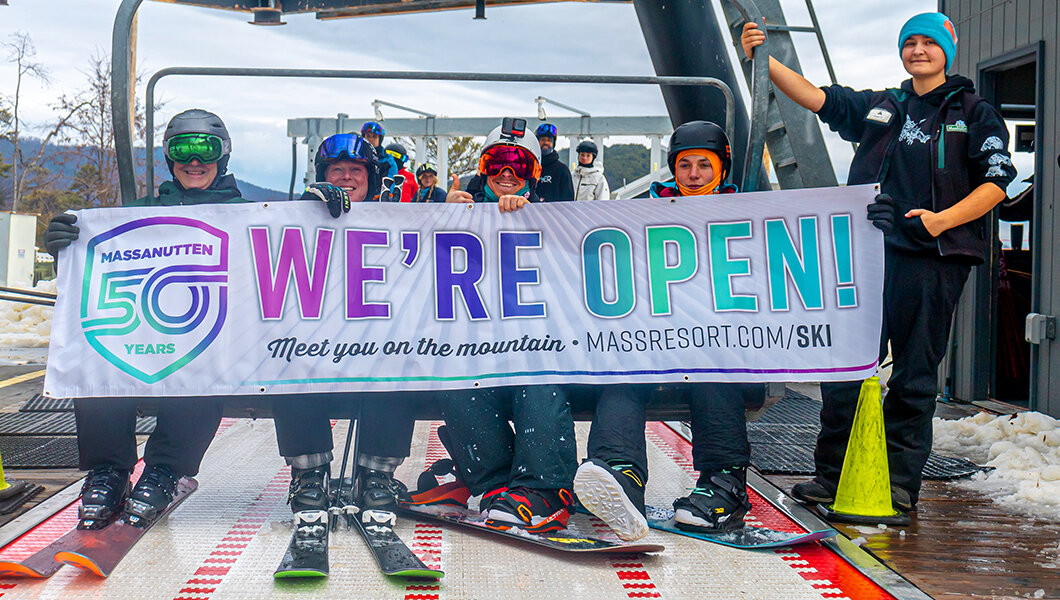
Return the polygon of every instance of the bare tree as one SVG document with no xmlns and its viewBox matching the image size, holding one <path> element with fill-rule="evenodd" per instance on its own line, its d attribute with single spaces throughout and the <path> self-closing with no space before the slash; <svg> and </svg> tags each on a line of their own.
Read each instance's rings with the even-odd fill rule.
<svg viewBox="0 0 1060 600">
<path fill-rule="evenodd" d="M 460 176 L 474 173 L 477 168 L 479 157 L 483 144 L 471 136 L 451 137 L 448 149 L 448 157 L 449 173 Z M 438 164 L 437 139 L 428 137 L 426 144 L 426 158 L 416 157 L 418 165 L 426 162 Z M 411 138 L 398 136 L 396 140 L 410 150 L 416 147 Z"/>
<path fill-rule="evenodd" d="M 27 33 L 19 31 L 9 35 L 9 41 L 0 43 L 7 52 L 9 61 L 15 64 L 17 73 L 14 97 L 9 102 L 11 106 L 10 128 L 5 137 L 10 140 L 13 146 L 12 159 L 13 186 L 12 197 L 12 210 L 16 210 L 20 199 L 24 174 L 19 172 L 23 162 L 21 154 L 20 141 L 22 125 L 20 114 L 21 88 L 24 78 L 34 78 L 45 83 L 50 81 L 46 70 L 43 65 L 35 61 L 36 51 L 31 39 Z"/>
</svg>

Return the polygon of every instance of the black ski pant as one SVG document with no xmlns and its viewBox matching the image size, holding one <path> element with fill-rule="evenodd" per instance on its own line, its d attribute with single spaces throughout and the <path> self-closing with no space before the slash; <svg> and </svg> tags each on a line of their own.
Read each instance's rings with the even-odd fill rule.
<svg viewBox="0 0 1060 600">
<path fill-rule="evenodd" d="M 885 255 L 885 270 L 880 361 L 885 359 L 889 340 L 893 364 L 883 408 L 891 484 L 910 492 L 913 502 L 917 501 L 922 479 L 922 471 L 932 447 L 932 425 L 937 393 L 937 371 L 946 350 L 953 313 L 971 268 L 968 264 L 888 251 Z M 829 490 L 837 488 L 862 381 L 821 383 L 822 398 L 821 427 L 815 450 L 816 477 Z"/>
<path fill-rule="evenodd" d="M 572 489 L 577 456 L 573 419 L 565 390 L 559 385 L 540 385 L 452 391 L 442 394 L 442 404 L 453 460 L 464 482 L 475 496 L 503 486 L 542 489 Z"/>
<path fill-rule="evenodd" d="M 379 457 L 404 458 L 409 457 L 415 421 L 411 401 L 397 396 L 374 395 L 364 400 L 361 411 L 362 426 L 359 435 L 359 452 L 363 455 Z M 289 457 L 327 453 L 333 450 L 332 428 L 327 411 L 327 402 L 322 400 L 276 400 L 273 405 L 273 413 L 280 456 Z"/>
<path fill-rule="evenodd" d="M 648 475 L 645 435 L 645 405 L 650 398 L 667 396 L 669 400 L 687 403 L 691 414 L 691 420 L 694 468 L 702 474 L 735 467 L 747 467 L 750 461 L 750 448 L 747 435 L 745 411 L 749 400 L 764 392 L 760 384 L 702 383 L 698 384 L 658 385 L 605 385 L 597 402 L 587 444 L 588 457 L 605 460 L 620 460 L 630 462 L 646 483 Z"/>
<path fill-rule="evenodd" d="M 160 399 L 155 430 L 149 437 L 145 449 L 144 460 L 146 465 L 167 467 L 177 477 L 197 475 L 203 457 L 217 430 L 222 417 L 222 402 L 214 399 L 189 398 L 178 400 Z M 137 412 L 136 402 L 123 398 L 94 398 L 74 400 L 79 456 L 79 468 L 85 470 L 106 467 L 132 471 L 137 461 L 135 425 Z"/>
</svg>

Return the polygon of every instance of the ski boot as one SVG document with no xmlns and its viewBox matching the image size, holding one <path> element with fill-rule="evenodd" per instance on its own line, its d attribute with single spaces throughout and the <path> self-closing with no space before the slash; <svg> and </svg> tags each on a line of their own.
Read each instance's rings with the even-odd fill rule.
<svg viewBox="0 0 1060 600">
<path fill-rule="evenodd" d="M 500 529 L 507 529 L 514 526 L 519 527 L 530 533 L 541 533 L 565 529 L 570 516 L 569 507 L 574 503 L 570 490 L 562 488 L 556 489 L 534 489 L 523 487 L 518 487 L 500 493 L 489 504 L 486 525 Z"/>
<path fill-rule="evenodd" d="M 403 504 L 423 506 L 432 505 L 446 505 L 467 508 L 467 502 L 471 494 L 469 489 L 459 479 L 441 484 L 438 483 L 438 478 L 444 478 L 449 475 L 456 475 L 455 463 L 447 458 L 436 461 L 418 477 L 416 491 L 410 493 L 410 499 Z"/>
<path fill-rule="evenodd" d="M 605 461 L 600 459 L 586 459 L 578 468 L 574 481 L 574 491 L 579 502 L 584 508 L 603 521 L 624 541 L 633 541 L 644 537 L 648 532 L 648 526 L 645 514 L 645 478 L 636 473 L 631 463 L 618 460 Z"/>
<path fill-rule="evenodd" d="M 329 496 L 329 464 L 306 469 L 301 469 L 292 467 L 291 472 L 292 476 L 287 501 L 291 506 L 292 512 L 297 513 L 304 511 L 328 511 L 330 501 Z"/>
<path fill-rule="evenodd" d="M 111 467 L 103 467 L 92 470 L 86 477 L 81 492 L 81 504 L 78 509 L 79 519 L 78 529 L 100 529 L 106 526 L 116 515 L 120 514 L 130 490 L 130 475 L 128 471 L 118 470 Z"/>
<path fill-rule="evenodd" d="M 166 509 L 172 501 L 177 488 L 179 478 L 166 467 L 162 466 L 147 466 L 144 470 L 128 498 L 125 507 L 126 514 L 124 518 L 127 523 L 140 527 L 146 527 L 156 519 L 160 513 Z"/>
<path fill-rule="evenodd" d="M 751 507 L 746 490 L 746 468 L 739 467 L 701 474 L 697 486 L 689 496 L 675 500 L 674 505 L 676 526 L 682 530 L 704 533 L 716 533 L 734 530 L 743 526 L 743 518 Z"/>
<path fill-rule="evenodd" d="M 394 478 L 392 472 L 372 469 L 358 465 L 356 487 L 358 491 L 357 506 L 364 510 L 379 510 L 390 511 L 395 510 L 399 501 L 404 502 L 410 500 L 407 488 L 404 483 Z"/>
</svg>

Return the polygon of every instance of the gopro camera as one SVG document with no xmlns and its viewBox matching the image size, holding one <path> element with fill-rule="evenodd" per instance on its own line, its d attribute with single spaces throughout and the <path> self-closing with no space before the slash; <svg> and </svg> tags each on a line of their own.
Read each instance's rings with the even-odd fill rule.
<svg viewBox="0 0 1060 600">
<path fill-rule="evenodd" d="M 527 122 L 526 119 L 506 117 L 502 121 L 501 132 L 503 136 L 511 138 L 521 138 L 525 136 Z"/>
</svg>

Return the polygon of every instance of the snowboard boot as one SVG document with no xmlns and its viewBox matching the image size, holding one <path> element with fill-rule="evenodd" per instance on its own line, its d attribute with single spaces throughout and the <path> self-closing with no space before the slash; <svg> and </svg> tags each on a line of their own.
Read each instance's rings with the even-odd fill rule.
<svg viewBox="0 0 1060 600">
<path fill-rule="evenodd" d="M 443 478 L 449 475 L 456 476 L 455 465 L 451 459 L 446 458 L 436 461 L 418 477 L 416 491 L 410 493 L 410 498 L 405 504 L 422 506 L 433 505 L 446 505 L 467 508 L 467 502 L 471 494 L 469 489 L 459 480 L 450 481 L 439 485 L 438 478 Z"/>
<path fill-rule="evenodd" d="M 624 541 L 633 541 L 644 537 L 648 532 L 644 500 L 645 478 L 636 473 L 631 463 L 618 460 L 605 461 L 600 459 L 587 459 L 578 467 L 573 486 L 577 499 L 584 508 L 603 521 Z"/>
<path fill-rule="evenodd" d="M 377 510 L 392 511 L 396 509 L 399 501 L 409 501 L 408 490 L 404 483 L 394 478 L 393 473 L 364 467 L 358 465 L 356 487 L 358 491 L 357 506 L 364 510 Z"/>
<path fill-rule="evenodd" d="M 495 502 L 501 499 L 502 495 L 508 492 L 509 488 L 506 486 L 501 486 L 483 494 L 479 501 L 479 509 L 483 516 L 488 516 L 490 510 Z"/>
<path fill-rule="evenodd" d="M 164 466 L 147 466 L 144 470 L 128 498 L 125 507 L 126 514 L 125 519 L 129 524 L 141 527 L 148 527 L 169 505 L 173 499 L 179 479 L 171 470 Z"/>
<path fill-rule="evenodd" d="M 304 511 L 328 511 L 330 501 L 329 496 L 329 464 L 317 467 L 302 469 L 292 467 L 291 472 L 292 479 L 290 484 L 287 502 L 291 505 L 292 512 L 297 513 Z"/>
<path fill-rule="evenodd" d="M 746 489 L 746 468 L 734 468 L 701 474 L 697 486 L 689 496 L 674 501 L 675 521 L 678 528 L 688 531 L 707 533 L 714 533 L 734 530 L 743 526 L 743 518 L 751 508 Z"/>
<path fill-rule="evenodd" d="M 810 480 L 793 485 L 790 494 L 792 498 L 801 503 L 806 504 L 830 504 L 834 502 L 835 491 L 820 479 L 816 477 Z"/>
<path fill-rule="evenodd" d="M 562 488 L 554 489 L 534 489 L 523 487 L 517 487 L 501 493 L 489 504 L 486 525 L 502 529 L 507 529 L 513 526 L 519 527 L 530 533 L 541 533 L 565 529 L 570 516 L 569 507 L 574 503 L 570 490 Z"/>
<path fill-rule="evenodd" d="M 99 529 L 105 527 L 116 515 L 120 514 L 130 490 L 130 475 L 128 471 L 118 470 L 111 467 L 94 468 L 86 477 L 81 492 L 81 504 L 78 509 L 80 522 L 79 520 L 78 529 Z"/>
</svg>

